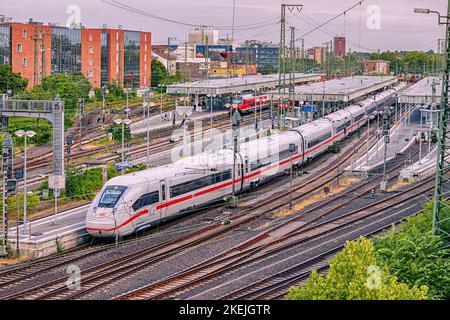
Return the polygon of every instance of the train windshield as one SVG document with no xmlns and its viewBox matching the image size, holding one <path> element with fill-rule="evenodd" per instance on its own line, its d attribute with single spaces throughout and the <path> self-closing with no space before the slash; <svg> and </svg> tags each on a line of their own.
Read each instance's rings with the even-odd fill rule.
<svg viewBox="0 0 450 320">
<path fill-rule="evenodd" d="M 126 187 L 120 186 L 108 186 L 104 191 L 101 197 L 99 202 L 98 207 L 103 208 L 113 208 L 117 203 L 122 195 L 126 189 Z"/>
<path fill-rule="evenodd" d="M 232 101 L 233 104 L 236 105 L 240 105 L 244 102 L 243 101 L 242 97 L 236 97 L 238 98 L 234 98 Z"/>
</svg>

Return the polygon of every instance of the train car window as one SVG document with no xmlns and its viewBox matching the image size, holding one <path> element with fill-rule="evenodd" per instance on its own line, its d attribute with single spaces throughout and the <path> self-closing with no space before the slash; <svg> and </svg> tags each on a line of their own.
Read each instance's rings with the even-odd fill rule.
<svg viewBox="0 0 450 320">
<path fill-rule="evenodd" d="M 98 207 L 103 208 L 112 208 L 116 205 L 123 193 L 126 189 L 126 187 L 120 186 L 108 186 L 104 191 L 101 197 L 99 202 Z"/>
<path fill-rule="evenodd" d="M 308 148 L 311 148 L 330 138 L 331 138 L 332 135 L 331 132 L 328 132 L 328 133 L 316 139 L 312 140 L 309 142 L 308 143 Z"/>
<path fill-rule="evenodd" d="M 260 168 L 267 166 L 271 164 L 275 158 L 274 156 L 269 156 L 261 159 L 259 159 L 255 162 L 251 163 L 250 168 L 251 171 L 254 171 Z"/>
<path fill-rule="evenodd" d="M 364 117 L 364 114 L 362 114 L 358 115 L 357 118 L 356 116 L 354 121 L 356 122 L 360 120 Z"/>
<path fill-rule="evenodd" d="M 183 194 L 191 192 L 195 190 L 203 188 L 213 184 L 219 183 L 223 181 L 230 180 L 231 178 L 231 169 L 223 172 L 218 173 L 186 182 L 170 187 L 170 197 L 176 197 Z"/>
<path fill-rule="evenodd" d="M 351 121 L 348 121 L 338 127 L 337 128 L 337 132 L 343 131 L 345 129 L 351 124 Z"/>
<path fill-rule="evenodd" d="M 296 153 L 298 151 L 298 147 L 299 146 L 295 145 L 295 150 L 291 152 L 289 149 L 282 151 L 279 153 L 279 159 L 284 159 L 290 157 L 292 153 L 293 154 Z"/>
<path fill-rule="evenodd" d="M 146 206 L 152 205 L 153 204 L 159 202 L 159 191 L 156 191 L 151 193 L 145 194 L 138 199 L 132 206 L 133 210 L 136 211 Z"/>
</svg>

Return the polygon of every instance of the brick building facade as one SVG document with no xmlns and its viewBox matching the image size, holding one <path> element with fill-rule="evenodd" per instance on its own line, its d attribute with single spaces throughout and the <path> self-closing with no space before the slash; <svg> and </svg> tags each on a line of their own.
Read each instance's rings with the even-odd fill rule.
<svg viewBox="0 0 450 320">
<path fill-rule="evenodd" d="M 151 32 L 130 31 L 119 29 L 113 29 L 69 28 L 43 24 L 30 21 L 26 23 L 20 23 L 12 22 L 0 23 L 0 64 L 10 64 L 13 70 L 29 80 L 28 88 L 41 84 L 42 78 L 51 74 L 69 73 L 80 72 L 88 78 L 94 88 L 98 88 L 107 83 L 116 83 L 125 87 L 138 87 L 142 88 L 151 86 Z"/>
</svg>

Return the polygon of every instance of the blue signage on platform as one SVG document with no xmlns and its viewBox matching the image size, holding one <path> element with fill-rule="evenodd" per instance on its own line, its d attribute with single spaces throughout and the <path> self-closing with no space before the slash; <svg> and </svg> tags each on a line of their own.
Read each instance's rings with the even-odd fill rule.
<svg viewBox="0 0 450 320">
<path fill-rule="evenodd" d="M 302 108 L 302 112 L 313 112 L 315 111 L 315 107 L 310 105 L 304 105 Z"/>
</svg>

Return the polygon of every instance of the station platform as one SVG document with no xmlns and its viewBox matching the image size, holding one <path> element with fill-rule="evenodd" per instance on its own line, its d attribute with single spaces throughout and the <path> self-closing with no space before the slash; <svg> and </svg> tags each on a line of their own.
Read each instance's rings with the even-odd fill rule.
<svg viewBox="0 0 450 320">
<path fill-rule="evenodd" d="M 8 233 L 8 240 L 13 251 L 16 251 L 17 237 L 17 230 L 19 234 L 19 249 L 22 256 L 27 256 L 33 258 L 40 258 L 54 253 L 61 249 L 70 249 L 88 241 L 90 238 L 85 229 L 85 218 L 89 205 L 84 205 L 79 207 L 58 213 L 56 216 L 54 215 L 28 222 L 27 225 L 20 225 L 19 228 L 13 226 Z"/>
<path fill-rule="evenodd" d="M 417 162 L 407 167 L 400 172 L 399 181 L 402 182 L 407 182 L 411 183 L 428 177 L 436 173 L 436 168 L 437 160 L 436 156 L 437 150 L 437 146 L 435 146 L 430 153 Z M 450 156 L 447 160 L 450 160 Z"/>
<path fill-rule="evenodd" d="M 167 112 L 150 117 L 151 118 L 139 121 L 130 125 L 131 133 L 133 135 L 138 135 L 143 134 L 147 132 L 147 126 L 149 126 L 150 131 L 155 131 L 165 129 L 169 129 L 173 127 L 173 117 L 175 114 L 175 126 L 178 128 L 183 119 L 183 116 L 178 114 L 175 110 Z M 187 119 L 187 123 L 190 123 L 194 121 L 200 121 L 212 118 L 211 117 L 211 113 L 206 111 L 202 111 L 200 112 L 193 112 Z M 213 121 L 219 117 L 222 117 L 230 113 L 227 111 L 213 111 Z"/>
<path fill-rule="evenodd" d="M 416 136 L 417 132 L 420 128 L 420 123 L 410 122 L 410 117 L 413 117 L 413 114 L 419 110 L 421 106 L 418 105 L 411 108 L 411 113 L 402 116 L 399 122 L 390 129 L 390 143 L 387 144 L 386 153 L 386 162 L 387 162 L 402 154 L 416 142 Z M 385 141 L 381 133 L 377 143 L 360 157 L 354 160 L 351 166 L 348 166 L 345 170 L 348 175 L 367 177 L 369 171 L 378 167 L 384 163 L 384 159 Z M 380 128 L 380 134 L 382 129 Z"/>
</svg>

